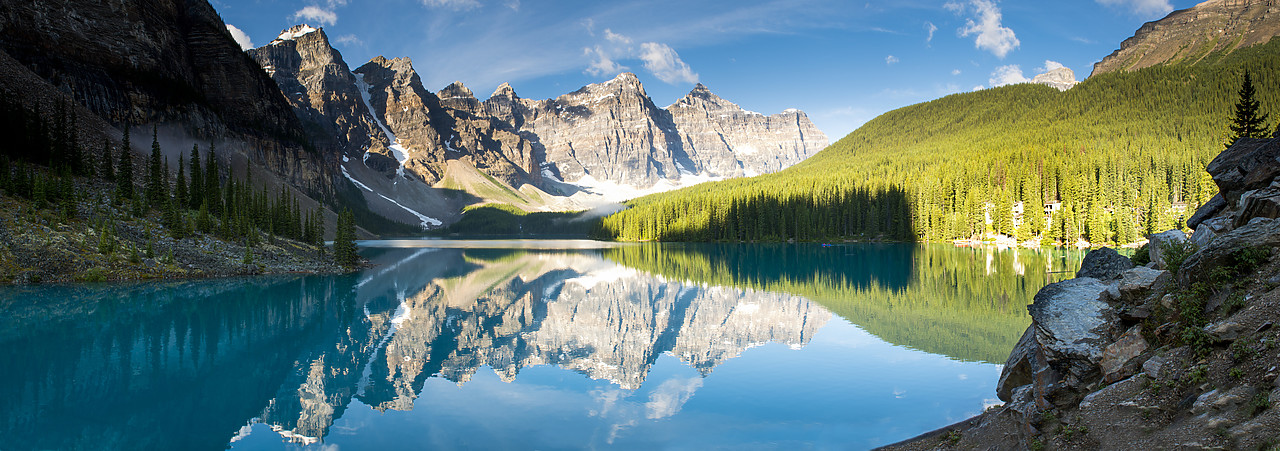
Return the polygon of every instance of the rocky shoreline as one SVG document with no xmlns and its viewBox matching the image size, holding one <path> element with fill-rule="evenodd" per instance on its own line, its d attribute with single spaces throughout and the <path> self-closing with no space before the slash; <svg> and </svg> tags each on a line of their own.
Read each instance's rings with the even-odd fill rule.
<svg viewBox="0 0 1280 451">
<path fill-rule="evenodd" d="M 1028 308 L 1033 321 L 1011 353 L 998 382 L 997 395 L 1004 403 L 970 419 L 881 449 L 894 450 L 967 449 L 1280 449 L 1280 388 L 1276 383 L 1280 354 L 1280 328 L 1273 326 L 1280 315 L 1280 263 L 1276 257 L 1280 241 L 1280 139 L 1242 139 L 1206 167 L 1221 193 L 1195 213 L 1187 225 L 1196 231 L 1189 237 L 1177 230 L 1150 236 L 1149 263 L 1140 265 L 1108 248 L 1089 252 L 1075 278 L 1044 287 Z"/>
<path fill-rule="evenodd" d="M 56 209 L 36 208 L 32 202 L 9 196 L 0 196 L 0 285 L 21 285 L 41 283 L 122 281 L 132 280 L 203 278 L 268 274 L 303 273 L 341 273 L 351 271 L 335 263 L 331 257 L 314 246 L 288 239 L 264 237 L 248 251 L 245 245 L 194 231 L 182 239 L 175 239 L 163 225 L 161 215 L 156 212 L 135 218 L 110 201 L 110 187 L 97 182 L 79 181 L 77 188 L 82 193 L 71 218 Z"/>
</svg>

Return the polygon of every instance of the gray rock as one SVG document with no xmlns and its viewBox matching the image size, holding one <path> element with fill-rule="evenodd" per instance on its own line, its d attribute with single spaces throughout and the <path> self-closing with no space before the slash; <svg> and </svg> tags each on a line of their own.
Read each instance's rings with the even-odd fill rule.
<svg viewBox="0 0 1280 451">
<path fill-rule="evenodd" d="M 1239 385 L 1225 392 L 1217 389 L 1206 392 L 1197 398 L 1191 409 L 1192 413 L 1197 415 L 1212 412 L 1228 412 L 1233 411 L 1253 398 L 1257 394 L 1257 389 L 1248 385 Z"/>
<path fill-rule="evenodd" d="M 1167 268 L 1167 255 L 1166 248 L 1169 246 L 1180 245 L 1188 241 L 1186 234 L 1179 230 L 1170 230 L 1158 234 L 1154 234 L 1147 237 L 1149 241 L 1148 247 L 1151 260 L 1155 264 L 1157 269 L 1163 269 Z"/>
<path fill-rule="evenodd" d="M 1262 139 L 1242 138 L 1211 161 L 1205 170 L 1212 176 L 1227 204 L 1231 206 L 1237 205 L 1242 193 L 1249 190 L 1267 187 L 1280 173 L 1280 139 Z"/>
<path fill-rule="evenodd" d="M 1207 202 L 1199 208 L 1196 211 L 1187 221 L 1187 227 L 1198 230 L 1200 224 L 1206 220 L 1215 216 L 1220 211 L 1228 205 L 1220 193 L 1214 196 Z"/>
<path fill-rule="evenodd" d="M 1118 293 L 1117 299 L 1130 302 L 1141 300 L 1151 291 L 1160 289 L 1172 279 L 1172 275 L 1167 271 L 1153 269 L 1145 267 L 1137 267 L 1122 273 L 1120 282 L 1116 285 Z"/>
<path fill-rule="evenodd" d="M 1132 370 L 1127 364 L 1148 349 L 1148 344 L 1141 334 L 1141 326 L 1133 326 L 1127 331 L 1115 342 L 1107 346 L 1103 351 L 1099 366 L 1103 374 L 1105 382 L 1111 383 L 1128 377 L 1132 375 Z"/>
<path fill-rule="evenodd" d="M 1237 227 L 1243 225 L 1256 218 L 1280 218 L 1280 188 L 1270 187 L 1270 188 L 1254 191 L 1246 197 L 1242 197 L 1240 203 L 1240 213 L 1235 219 L 1233 224 Z"/>
<path fill-rule="evenodd" d="M 1097 279 L 1101 281 L 1108 281 L 1119 277 L 1121 273 L 1134 267 L 1132 261 L 1126 257 L 1119 255 L 1114 249 L 1106 247 L 1092 250 L 1085 256 L 1080 269 L 1076 274 L 1077 278 L 1084 277 Z"/>
<path fill-rule="evenodd" d="M 1158 379 L 1161 375 L 1161 372 L 1164 368 L 1167 358 L 1163 356 L 1153 356 L 1142 364 L 1142 371 L 1152 378 Z"/>
<path fill-rule="evenodd" d="M 1037 293 L 1029 309 L 1036 332 L 1036 339 L 1048 365 L 1057 367 L 1070 384 L 1084 380 L 1094 371 L 1106 345 L 1110 344 L 1116 334 L 1116 314 L 1108 304 L 1099 299 L 1107 287 L 1094 278 L 1081 277 L 1048 285 Z"/>
<path fill-rule="evenodd" d="M 1178 276 L 1179 283 L 1187 287 L 1191 283 L 1208 280 L 1210 269 L 1219 267 L 1236 251 L 1244 248 L 1257 246 L 1274 247 L 1280 246 L 1280 219 L 1255 218 L 1248 224 L 1221 235 L 1207 246 L 1199 250 L 1186 259 Z"/>
<path fill-rule="evenodd" d="M 1245 331 L 1245 327 L 1237 322 L 1226 320 L 1218 323 L 1205 326 L 1204 330 L 1219 340 L 1224 341 L 1233 341 L 1239 338 Z"/>
<path fill-rule="evenodd" d="M 1032 376 L 1038 364 L 1036 357 L 1038 345 L 1034 326 L 1029 326 L 1013 349 L 1002 370 L 997 386 L 997 397 L 1003 401 L 1009 402 L 1015 389 L 1032 383 Z"/>
</svg>

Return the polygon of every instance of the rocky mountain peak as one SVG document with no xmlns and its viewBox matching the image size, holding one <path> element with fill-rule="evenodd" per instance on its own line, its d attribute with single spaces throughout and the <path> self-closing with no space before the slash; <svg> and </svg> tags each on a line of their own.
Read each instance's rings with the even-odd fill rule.
<svg viewBox="0 0 1280 451">
<path fill-rule="evenodd" d="M 1094 65 L 1093 74 L 1136 70 L 1160 64 L 1184 61 L 1193 63 L 1213 51 L 1228 51 L 1268 42 L 1273 36 L 1280 35 L 1280 3 L 1276 0 L 1210 0 L 1187 9 L 1175 11 L 1162 19 L 1144 24 L 1113 53 Z"/>
<path fill-rule="evenodd" d="M 1065 67 L 1059 67 L 1035 76 L 1032 80 L 1032 83 L 1047 85 L 1062 91 L 1069 89 L 1080 82 L 1076 80 L 1074 72 L 1070 69 Z"/>
<path fill-rule="evenodd" d="M 739 106 L 718 96 L 702 83 L 698 83 L 687 95 L 680 99 L 675 103 L 668 107 L 668 109 L 676 108 L 689 107 L 704 108 L 710 110 L 720 110 L 729 109 L 739 111 L 743 111 Z"/>
<path fill-rule="evenodd" d="M 475 97 L 473 92 L 460 81 L 455 81 L 437 93 L 441 103 L 445 107 L 474 113 L 480 110 L 480 101 Z"/>
<path fill-rule="evenodd" d="M 496 88 L 494 92 L 491 94 L 490 99 L 499 98 L 504 98 L 510 100 L 520 99 L 519 98 L 514 89 L 509 84 L 504 82 Z"/>
<path fill-rule="evenodd" d="M 321 28 L 317 28 L 306 24 L 299 24 L 285 30 L 269 44 L 274 44 L 286 41 L 293 41 L 304 36 L 315 34 L 327 43 L 327 37 Z"/>
</svg>

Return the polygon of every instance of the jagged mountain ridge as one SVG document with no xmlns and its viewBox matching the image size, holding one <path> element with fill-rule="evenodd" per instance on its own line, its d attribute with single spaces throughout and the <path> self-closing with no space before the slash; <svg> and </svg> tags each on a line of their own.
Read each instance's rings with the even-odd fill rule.
<svg viewBox="0 0 1280 451">
<path fill-rule="evenodd" d="M 487 202 L 508 203 L 528 211 L 580 209 L 599 198 L 595 184 L 603 183 L 658 190 L 680 185 L 684 176 L 699 175 L 696 180 L 737 177 L 775 171 L 805 159 L 827 145 L 826 137 L 798 109 L 771 116 L 749 112 L 710 93 L 704 85 L 698 85 L 687 97 L 664 109 L 654 105 L 635 74 L 625 73 L 605 83 L 592 84 L 551 100 L 521 99 L 507 83 L 482 102 L 460 81 L 433 93 L 424 87 L 409 58 L 376 58 L 350 72 L 321 29 L 300 25 L 283 31 L 280 39 L 248 52 L 275 80 L 308 130 L 343 156 L 342 174 L 359 186 L 375 211 L 406 222 L 428 216 L 449 222 L 464 205 Z"/>
<path fill-rule="evenodd" d="M 1162 19 L 1146 23 L 1131 37 L 1122 42 L 1121 47 L 1094 65 L 1093 75 L 1119 71 L 1131 71 L 1166 63 L 1181 61 L 1194 62 L 1215 51 L 1232 50 L 1268 42 L 1272 37 L 1280 33 L 1280 3 L 1276 0 L 1209 0 L 1187 9 L 1174 11 Z"/>
</svg>

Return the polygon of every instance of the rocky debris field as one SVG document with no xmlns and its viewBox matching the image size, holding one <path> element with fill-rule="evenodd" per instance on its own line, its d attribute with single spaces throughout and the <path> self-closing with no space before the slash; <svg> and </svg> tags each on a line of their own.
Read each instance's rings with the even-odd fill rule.
<svg viewBox="0 0 1280 451">
<path fill-rule="evenodd" d="M 1277 385 L 1280 357 L 1280 259 L 1280 139 L 1243 139 L 1216 158 L 1207 168 L 1222 193 L 1195 213 L 1188 225 L 1196 230 L 1190 237 L 1177 230 L 1151 236 L 1146 252 L 1127 258 L 1106 247 L 1088 253 L 1076 278 L 1044 287 L 1028 308 L 1033 321 L 1005 363 L 996 391 L 1003 403 L 976 417 L 885 448 L 899 450 L 938 449 L 1280 449 L 1280 389 Z"/>
<path fill-rule="evenodd" d="M 37 209 L 31 202 L 5 195 L 0 197 L 0 284 L 18 284 L 211 277 L 279 273 L 335 273 L 345 271 L 328 256 L 310 245 L 286 239 L 264 237 L 248 253 L 244 244 L 225 241 L 215 236 L 193 231 L 182 239 L 174 239 L 163 226 L 158 211 L 135 219 L 129 215 L 126 208 L 110 202 L 110 186 L 80 182 L 77 187 L 83 194 L 75 206 L 75 214 L 69 217 L 57 209 Z"/>
</svg>

